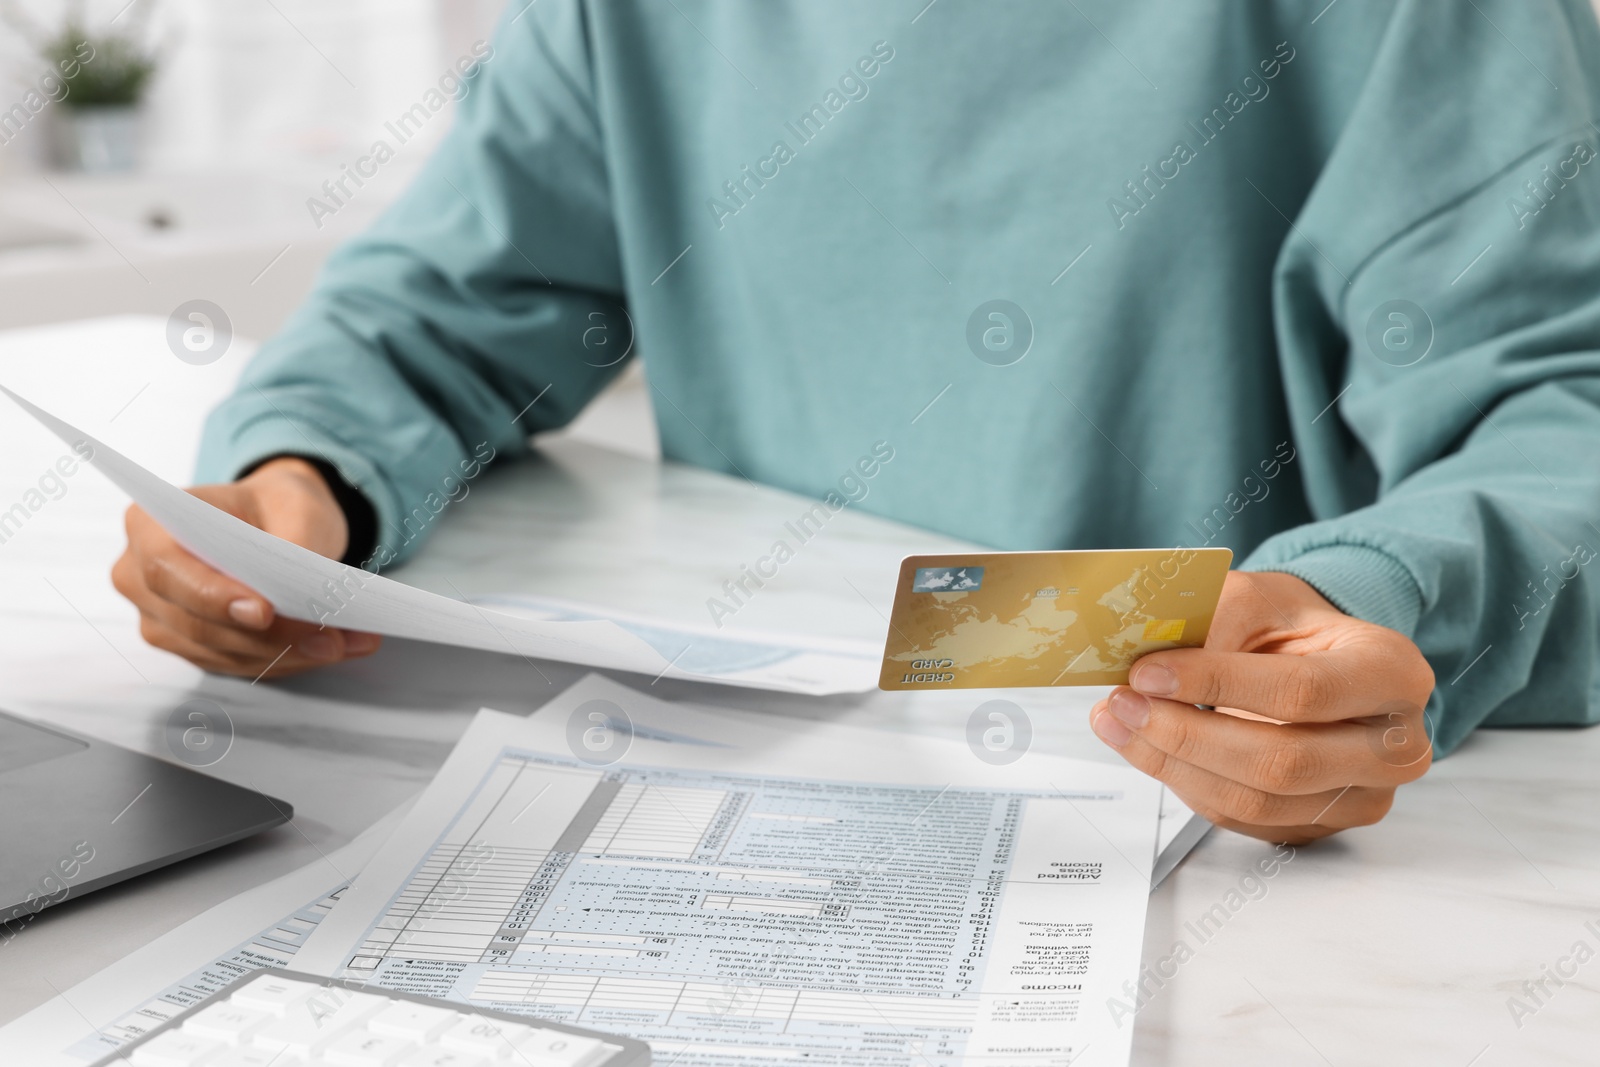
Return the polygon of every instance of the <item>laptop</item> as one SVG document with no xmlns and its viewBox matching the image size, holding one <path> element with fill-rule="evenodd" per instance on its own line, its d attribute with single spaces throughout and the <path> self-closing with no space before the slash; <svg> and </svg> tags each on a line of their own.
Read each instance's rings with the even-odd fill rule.
<svg viewBox="0 0 1600 1067">
<path fill-rule="evenodd" d="M 13 939 L 41 909 L 280 825 L 292 817 L 292 808 L 286 803 L 185 767 L 0 712 L 0 927 L 0 945 Z"/>
</svg>

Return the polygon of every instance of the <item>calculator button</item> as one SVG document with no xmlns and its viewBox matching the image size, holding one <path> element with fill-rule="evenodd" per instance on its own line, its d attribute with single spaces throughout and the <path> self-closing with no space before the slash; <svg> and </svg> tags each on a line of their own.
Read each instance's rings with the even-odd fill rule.
<svg viewBox="0 0 1600 1067">
<path fill-rule="evenodd" d="M 362 993 L 353 993 L 338 987 L 316 988 L 309 997 L 290 1006 L 283 1017 L 270 1019 L 252 1035 L 252 1045 L 273 1049 L 308 1058 L 318 1056 L 345 1032 L 359 1025 L 390 1003 L 384 998 Z"/>
<path fill-rule="evenodd" d="M 306 1067 L 306 1061 L 294 1056 L 258 1048 L 244 1047 L 240 1048 L 226 1048 L 204 1061 L 205 1067 Z"/>
<path fill-rule="evenodd" d="M 240 1007 L 264 1012 L 282 1018 L 291 1006 L 305 999 L 319 989 L 304 983 L 269 975 L 261 975 L 232 993 L 228 1002 Z"/>
<path fill-rule="evenodd" d="M 183 1032 L 220 1041 L 230 1045 L 246 1044 L 248 1036 L 273 1017 L 265 1012 L 251 1009 L 227 1002 L 216 1002 L 208 1005 L 182 1022 Z"/>
<path fill-rule="evenodd" d="M 591 1067 L 606 1056 L 605 1045 L 601 1040 L 549 1029 L 534 1029 L 515 1044 L 516 1058 L 519 1063 L 524 1060 L 533 1067 Z"/>
<path fill-rule="evenodd" d="M 362 1030 L 348 1032 L 328 1046 L 323 1056 L 326 1063 L 343 1067 L 393 1067 L 404 1054 L 415 1047 L 414 1042 L 406 1038 L 378 1035 Z"/>
<path fill-rule="evenodd" d="M 133 1051 L 131 1061 L 134 1067 L 189 1067 L 203 1056 L 224 1047 L 221 1043 L 212 1039 L 184 1033 L 178 1030 L 170 1030 L 161 1033 Z"/>
<path fill-rule="evenodd" d="M 406 1055 L 397 1063 L 396 1067 L 493 1067 L 494 1061 L 468 1052 L 452 1051 L 433 1047 L 420 1049 Z"/>
<path fill-rule="evenodd" d="M 443 1032 L 438 1039 L 441 1047 L 453 1051 L 470 1052 L 493 1059 L 507 1057 L 514 1045 L 532 1032 L 532 1028 L 522 1024 L 470 1017 L 462 1019 Z"/>
<path fill-rule="evenodd" d="M 393 1001 L 366 1024 L 375 1033 L 400 1037 L 407 1037 L 420 1042 L 432 1041 L 460 1018 L 459 1013 L 451 1009 L 420 1004 L 404 1001 Z"/>
</svg>

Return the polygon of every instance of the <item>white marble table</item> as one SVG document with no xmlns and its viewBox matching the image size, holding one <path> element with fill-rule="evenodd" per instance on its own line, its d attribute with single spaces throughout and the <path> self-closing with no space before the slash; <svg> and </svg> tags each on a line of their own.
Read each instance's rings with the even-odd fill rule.
<svg viewBox="0 0 1600 1067">
<path fill-rule="evenodd" d="M 1416 1064 L 1449 1067 L 1600 1063 L 1600 731 L 1486 731 L 1404 791 L 1386 822 L 1301 851 L 1264 884 L 1244 880 L 1269 846 L 1215 832 L 1152 897 L 1144 957 L 1161 982 L 1136 1018 L 1136 1065 Z M 393 641 L 374 658 L 283 684 L 255 684 L 208 676 L 140 642 L 131 609 L 112 591 L 106 572 L 120 549 L 121 498 L 92 471 L 80 472 L 0 549 L 0 706 L 160 755 L 166 718 L 182 701 L 201 694 L 225 706 L 237 727 L 233 749 L 211 772 L 291 800 L 298 813 L 290 826 L 46 911 L 0 953 L 0 1022 L 11 1019 L 205 908 L 333 849 L 426 783 L 479 705 L 530 712 L 581 673 L 569 666 Z M 398 577 L 440 591 L 527 591 L 617 604 L 703 622 L 706 600 L 804 507 L 799 498 L 566 440 L 548 445 L 542 458 L 484 476 L 464 503 L 446 513 L 424 555 Z M 202 412 L 231 382 L 247 345 L 207 368 L 179 363 L 164 346 L 161 320 L 129 318 L 0 334 L 0 380 L 176 481 L 186 479 Z M 737 616 L 739 623 L 878 638 L 893 564 L 904 551 L 947 549 L 953 542 L 846 510 Z M 661 695 L 959 738 L 980 695 L 867 694 L 819 701 L 660 681 Z M 1083 712 L 1098 691 L 1014 693 L 1034 720 L 1037 744 L 1095 758 L 1115 758 L 1088 733 Z M 63 449 L 8 406 L 0 411 L 0 511 L 19 499 Z M 1522 987 L 1547 971 L 1565 973 L 1534 1000 Z M 1514 1019 L 1507 1000 L 1516 995 L 1535 1011 Z M 1598 957 L 1571 969 L 1579 941 Z M 1169 961 L 1180 938 L 1190 950 L 1181 966 Z"/>
</svg>

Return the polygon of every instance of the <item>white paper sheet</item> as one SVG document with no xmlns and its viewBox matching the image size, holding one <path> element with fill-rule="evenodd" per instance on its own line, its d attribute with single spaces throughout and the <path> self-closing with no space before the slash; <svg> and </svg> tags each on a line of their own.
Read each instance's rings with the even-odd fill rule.
<svg viewBox="0 0 1600 1067">
<path fill-rule="evenodd" d="M 1168 788 L 1163 787 L 1158 830 L 1157 851 L 1151 882 L 1152 891 L 1160 885 L 1176 867 L 1212 829 L 1212 824 L 1191 809 Z"/>
<path fill-rule="evenodd" d="M 640 639 L 674 665 L 675 677 L 737 679 L 751 687 L 788 690 L 811 679 L 847 679 L 850 692 L 876 688 L 883 650 L 881 643 L 807 635 L 799 648 L 793 635 L 765 633 L 751 630 L 718 630 L 711 626 L 696 626 L 562 599 L 521 594 L 494 594 L 469 598 L 469 603 L 521 618 L 547 622 L 607 620 Z M 768 678 L 778 683 L 770 686 L 755 684 Z"/>
<path fill-rule="evenodd" d="M 628 1033 L 651 1041 L 658 1061 L 689 1067 L 780 1059 L 884 1067 L 933 1063 L 1126 1065 L 1132 1025 L 1118 1025 L 1108 1006 L 1137 975 L 1161 787 L 1132 769 L 1030 753 L 1006 768 L 985 765 L 960 744 L 813 723 L 801 732 L 669 706 L 592 675 L 526 720 L 483 710 L 414 809 L 297 956 L 297 968 L 361 977 L 374 984 Z M 618 759 L 621 715 L 661 722 L 669 713 L 679 733 L 720 736 L 729 748 L 696 747 L 633 737 Z"/>
<path fill-rule="evenodd" d="M 393 831 L 409 805 L 403 805 L 338 851 L 216 906 L 158 938 L 0 1029 L 0 1063 L 47 1067 L 83 1067 L 174 1016 L 248 970 L 259 967 L 286 967 L 292 962 L 312 930 L 325 918 L 355 875 Z"/>
<path fill-rule="evenodd" d="M 822 654 L 805 646 L 782 649 L 752 667 L 735 658 L 733 669 L 718 669 L 713 658 L 704 672 L 684 671 L 637 634 L 609 620 L 543 621 L 505 614 L 417 589 L 332 560 L 268 534 L 172 485 L 95 439 L 0 385 L 0 390 L 71 447 L 87 446 L 89 462 L 140 505 L 196 557 L 256 590 L 286 617 L 400 637 L 645 674 L 814 695 L 865 691 L 876 687 L 877 664 L 859 657 Z"/>
</svg>

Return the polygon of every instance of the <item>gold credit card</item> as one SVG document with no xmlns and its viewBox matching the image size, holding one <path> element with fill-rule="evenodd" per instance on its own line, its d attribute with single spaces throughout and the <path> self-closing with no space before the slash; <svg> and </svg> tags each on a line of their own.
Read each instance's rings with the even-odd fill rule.
<svg viewBox="0 0 1600 1067">
<path fill-rule="evenodd" d="M 1205 642 L 1233 554 L 1225 548 L 1007 552 L 909 556 L 902 561 L 880 677 L 881 690 L 1036 687 L 1127 684 L 1131 663 L 1147 653 L 1169 648 L 1201 646 Z"/>
</svg>

